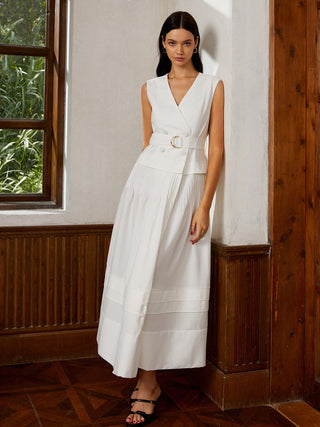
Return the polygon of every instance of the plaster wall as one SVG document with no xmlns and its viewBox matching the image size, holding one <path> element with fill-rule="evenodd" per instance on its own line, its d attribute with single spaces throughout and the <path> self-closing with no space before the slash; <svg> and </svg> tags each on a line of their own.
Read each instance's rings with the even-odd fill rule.
<svg viewBox="0 0 320 427">
<path fill-rule="evenodd" d="M 211 212 L 212 230 L 212 237 L 228 245 L 241 245 L 266 243 L 268 239 L 268 103 L 269 55 L 268 51 L 269 25 L 268 0 L 263 0 L 198 0 L 171 0 L 169 4 L 169 13 L 179 10 L 188 10 L 198 22 L 201 36 L 201 49 L 204 68 L 204 72 L 215 74 L 223 80 L 225 88 L 225 152 L 224 165 Z"/>
<path fill-rule="evenodd" d="M 225 161 L 217 192 L 216 201 L 211 210 L 213 237 L 229 245 L 267 243 L 268 178 L 268 0 L 260 0 L 160 0 L 70 0 L 69 11 L 69 55 L 67 79 L 68 96 L 65 161 L 65 202 L 62 210 L 0 211 L 0 224 L 4 226 L 105 223 L 113 223 L 122 188 L 142 147 L 141 128 L 140 87 L 145 80 L 154 76 L 157 62 L 157 35 L 163 21 L 168 14 L 176 10 L 187 10 L 197 19 L 201 34 L 201 52 L 204 65 L 204 72 L 216 74 L 223 79 L 225 87 Z"/>
<path fill-rule="evenodd" d="M 157 62 L 157 33 L 167 15 L 167 1 L 149 0 L 69 0 L 69 45 L 67 79 L 67 89 L 68 93 L 65 154 L 64 193 L 65 197 L 63 209 L 0 211 L 0 226 L 7 226 L 88 224 L 93 223 L 113 223 L 116 210 L 122 189 L 132 167 L 142 148 L 140 93 L 141 86 L 149 77 L 155 77 L 155 70 Z"/>
<path fill-rule="evenodd" d="M 215 217 L 216 221 L 214 229 L 221 240 L 228 244 L 251 244 L 268 242 L 268 111 L 269 55 L 269 0 L 245 0 L 239 1 L 233 0 L 232 13 L 232 53 L 231 88 L 231 139 L 227 141 L 227 147 L 225 171 L 225 201 L 223 209 L 223 215 L 216 213 Z M 220 220 L 223 226 L 218 227 Z"/>
</svg>

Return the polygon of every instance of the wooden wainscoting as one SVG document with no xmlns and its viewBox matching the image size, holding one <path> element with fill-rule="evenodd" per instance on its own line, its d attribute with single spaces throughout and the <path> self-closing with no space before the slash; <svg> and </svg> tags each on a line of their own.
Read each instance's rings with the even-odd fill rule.
<svg viewBox="0 0 320 427">
<path fill-rule="evenodd" d="M 96 356 L 96 336 L 107 256 L 113 225 L 82 225 L 78 226 L 65 226 L 0 228 L 0 365 Z M 223 409 L 255 405 L 268 402 L 269 398 L 269 255 L 270 249 L 269 245 L 230 247 L 212 241 L 212 273 L 209 318 L 207 367 L 190 371 L 198 383 Z"/>
<path fill-rule="evenodd" d="M 97 354 L 95 341 L 106 262 L 112 228 L 112 225 L 76 225 L 72 226 L 21 227 L 0 228 L 0 364 L 11 364 L 92 356 Z"/>
<path fill-rule="evenodd" d="M 269 316 L 270 306 L 269 283 L 269 265 L 270 245 L 236 246 L 227 246 L 217 242 L 212 242 L 212 271 L 207 354 L 208 364 L 205 369 L 198 370 L 196 376 L 202 387 L 218 404 L 223 409 L 242 407 L 268 403 L 269 399 Z"/>
</svg>

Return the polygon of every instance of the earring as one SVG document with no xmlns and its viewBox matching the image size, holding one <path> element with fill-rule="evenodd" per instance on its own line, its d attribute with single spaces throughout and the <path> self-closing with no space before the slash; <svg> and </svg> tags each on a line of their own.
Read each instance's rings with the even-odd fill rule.
<svg viewBox="0 0 320 427">
<path fill-rule="evenodd" d="M 163 53 L 166 54 L 167 52 L 166 53 L 166 48 L 163 48 Z"/>
<path fill-rule="evenodd" d="M 198 51 L 197 47 L 193 50 L 193 54 L 197 53 Z"/>
</svg>

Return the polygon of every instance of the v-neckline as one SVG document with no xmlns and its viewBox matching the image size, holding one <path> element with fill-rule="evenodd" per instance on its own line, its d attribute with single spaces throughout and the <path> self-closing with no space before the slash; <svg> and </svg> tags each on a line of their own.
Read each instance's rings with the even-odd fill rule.
<svg viewBox="0 0 320 427">
<path fill-rule="evenodd" d="M 171 97 L 173 101 L 177 108 L 178 107 L 179 107 L 195 84 L 195 83 L 198 79 L 198 78 L 201 73 L 199 71 L 193 82 L 182 98 L 179 103 L 177 103 L 174 96 L 170 86 L 168 77 L 169 73 L 168 73 L 165 75 L 167 86 L 169 90 Z"/>
</svg>

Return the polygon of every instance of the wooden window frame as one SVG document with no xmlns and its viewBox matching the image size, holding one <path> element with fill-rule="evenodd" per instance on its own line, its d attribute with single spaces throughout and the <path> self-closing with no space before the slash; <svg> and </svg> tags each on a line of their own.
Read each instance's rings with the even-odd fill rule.
<svg viewBox="0 0 320 427">
<path fill-rule="evenodd" d="M 66 62 L 67 17 L 67 0 L 47 0 L 46 41 L 46 47 L 26 46 L 0 44 L 0 55 L 40 56 L 45 58 L 45 89 L 44 120 L 24 119 L 6 119 L 0 118 L 0 129 L 38 129 L 44 132 L 43 148 L 43 192 L 31 194 L 0 194 L 0 209 L 36 209 L 61 208 L 63 197 L 63 160 L 64 144 L 65 108 Z"/>
</svg>

